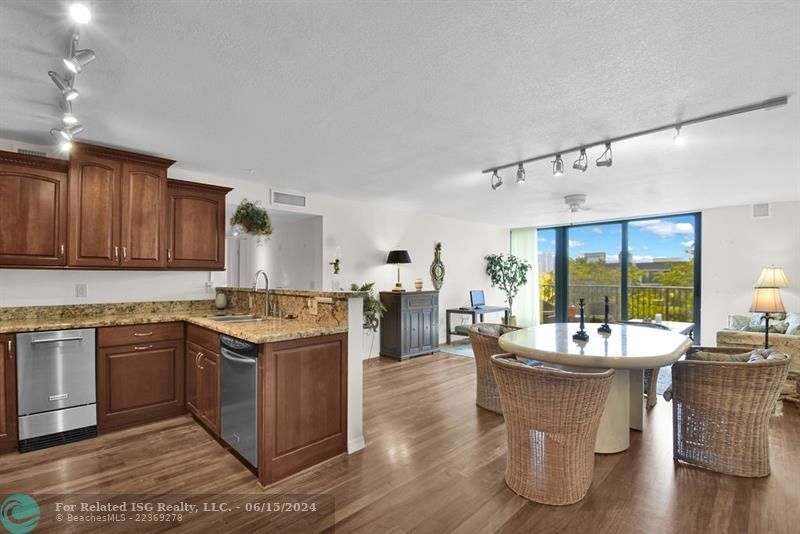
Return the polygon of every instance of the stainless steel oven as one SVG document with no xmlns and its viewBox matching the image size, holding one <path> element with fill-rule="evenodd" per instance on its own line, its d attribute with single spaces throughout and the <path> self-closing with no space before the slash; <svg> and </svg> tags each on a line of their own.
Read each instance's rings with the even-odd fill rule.
<svg viewBox="0 0 800 534">
<path fill-rule="evenodd" d="M 95 344 L 95 329 L 76 329 L 18 334 L 16 338 L 17 348 L 17 383 L 19 446 L 21 453 L 96 436 Z"/>
</svg>

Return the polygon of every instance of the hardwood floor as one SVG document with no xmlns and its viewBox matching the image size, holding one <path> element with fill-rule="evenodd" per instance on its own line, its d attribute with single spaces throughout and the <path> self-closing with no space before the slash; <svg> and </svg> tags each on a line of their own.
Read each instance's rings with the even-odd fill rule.
<svg viewBox="0 0 800 534">
<path fill-rule="evenodd" d="M 646 416 L 645 433 L 632 432 L 630 451 L 596 457 L 594 482 L 585 500 L 567 507 L 550 507 L 532 503 L 514 494 L 504 485 L 505 441 L 503 419 L 474 406 L 474 362 L 470 359 L 441 353 L 404 362 L 382 359 L 365 362 L 365 426 L 367 449 L 351 456 L 341 456 L 260 491 L 253 475 L 187 416 L 103 435 L 96 439 L 32 453 L 0 455 L 0 495 L 29 492 L 35 496 L 60 493 L 195 494 L 201 503 L 201 494 L 228 494 L 225 499 L 247 503 L 255 495 L 326 493 L 335 496 L 336 532 L 446 532 L 695 533 L 798 533 L 800 519 L 800 411 L 787 403 L 784 416 L 772 418 L 770 429 L 772 476 L 762 479 L 740 479 L 673 464 L 671 453 L 671 405 L 661 400 Z M 195 514 L 176 527 L 180 530 L 198 532 L 304 532 L 324 530 L 325 523 L 300 524 L 289 519 L 249 513 L 207 514 Z M 134 524 L 82 525 L 80 531 L 136 531 Z M 39 528 L 45 531 L 55 525 L 45 513 Z"/>
</svg>

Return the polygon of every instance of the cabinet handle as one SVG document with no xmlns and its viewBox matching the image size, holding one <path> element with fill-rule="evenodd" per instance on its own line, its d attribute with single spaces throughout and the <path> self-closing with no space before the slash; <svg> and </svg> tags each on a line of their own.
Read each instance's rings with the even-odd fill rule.
<svg viewBox="0 0 800 534">
<path fill-rule="evenodd" d="M 153 347 L 152 345 L 145 345 L 143 346 L 133 346 L 134 350 L 145 350 L 149 349 Z"/>
<path fill-rule="evenodd" d="M 152 335 L 154 333 L 151 331 L 147 332 L 134 332 L 133 335 L 137 337 L 144 337 Z"/>
<path fill-rule="evenodd" d="M 65 253 L 65 245 L 62 243 L 59 248 L 60 256 L 62 258 L 64 257 Z"/>
<path fill-rule="evenodd" d="M 8 355 L 8 359 L 13 359 L 12 342 L 10 339 L 7 342 Z"/>
<path fill-rule="evenodd" d="M 172 253 L 171 248 L 170 246 L 167 250 L 167 259 L 170 264 L 172 261 Z"/>
<path fill-rule="evenodd" d="M 114 260 L 118 260 L 119 258 L 119 248 L 118 246 L 114 246 Z"/>
<path fill-rule="evenodd" d="M 123 246 L 122 248 L 123 262 L 127 262 L 127 255 L 126 246 Z"/>
<path fill-rule="evenodd" d="M 196 356 L 196 365 L 199 369 L 200 368 L 200 364 L 199 361 L 203 354 L 202 352 L 198 352 Z"/>
</svg>

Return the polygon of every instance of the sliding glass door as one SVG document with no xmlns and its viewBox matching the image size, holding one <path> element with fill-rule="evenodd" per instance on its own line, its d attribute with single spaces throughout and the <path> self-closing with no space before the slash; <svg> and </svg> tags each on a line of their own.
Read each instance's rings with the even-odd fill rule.
<svg viewBox="0 0 800 534">
<path fill-rule="evenodd" d="M 599 322 L 603 320 L 605 296 L 609 299 L 610 320 L 655 320 L 699 323 L 700 288 L 699 284 L 700 262 L 700 214 L 672 216 L 540 229 L 537 235 L 539 278 L 540 323 L 577 321 L 579 300 L 585 299 L 587 322 Z"/>
<path fill-rule="evenodd" d="M 581 298 L 585 301 L 586 321 L 591 322 L 602 322 L 604 316 L 605 296 L 609 299 L 610 316 L 615 320 L 620 318 L 621 303 L 622 271 L 620 262 L 622 230 L 622 223 L 585 225 L 568 228 L 568 266 L 567 273 L 568 293 L 567 321 L 579 321 L 579 303 Z"/>
</svg>

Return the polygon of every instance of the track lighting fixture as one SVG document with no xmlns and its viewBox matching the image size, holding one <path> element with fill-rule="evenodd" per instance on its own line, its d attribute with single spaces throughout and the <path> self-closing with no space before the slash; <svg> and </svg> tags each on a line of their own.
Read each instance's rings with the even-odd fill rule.
<svg viewBox="0 0 800 534">
<path fill-rule="evenodd" d="M 681 125 L 676 126 L 676 132 L 674 136 L 673 137 L 673 141 L 676 145 L 680 146 L 684 145 L 685 140 L 683 136 L 681 134 Z"/>
<path fill-rule="evenodd" d="M 62 98 L 59 102 L 59 106 L 62 112 L 62 120 L 63 124 L 70 126 L 76 124 L 78 121 L 77 117 L 73 114 L 72 107 L 72 102 Z"/>
<path fill-rule="evenodd" d="M 518 184 L 525 183 L 526 179 L 526 172 L 524 168 L 523 164 L 519 163 L 516 175 L 516 181 Z"/>
<path fill-rule="evenodd" d="M 503 185 L 503 183 L 502 179 L 498 173 L 496 169 L 491 177 L 491 189 L 496 190 Z"/>
<path fill-rule="evenodd" d="M 553 176 L 559 176 L 563 175 L 564 169 L 564 163 L 560 155 L 561 154 L 556 154 L 556 158 L 553 162 Z"/>
<path fill-rule="evenodd" d="M 611 145 L 611 143 L 605 143 L 605 150 L 601 156 L 596 160 L 596 167 L 611 167 L 613 163 Z"/>
<path fill-rule="evenodd" d="M 85 24 L 91 21 L 91 13 L 86 5 L 78 2 L 74 2 L 76 3 L 71 4 L 69 10 L 70 16 L 75 23 L 81 24 Z"/>
<path fill-rule="evenodd" d="M 53 71 L 49 71 L 48 74 L 54 83 L 62 93 L 62 94 L 67 101 L 73 100 L 79 96 L 79 92 L 72 87 L 72 80 L 68 81 L 63 78 Z"/>
<path fill-rule="evenodd" d="M 79 34 L 75 33 L 73 37 L 70 49 L 70 57 L 63 60 L 65 65 L 72 73 L 76 74 L 81 72 L 83 67 L 96 59 L 96 55 L 94 51 L 90 49 L 77 49 L 77 45 L 79 38 Z"/>
<path fill-rule="evenodd" d="M 684 141 L 681 131 L 683 126 L 692 125 L 759 110 L 769 110 L 781 106 L 785 106 L 788 102 L 788 96 L 784 95 L 752 104 L 691 118 L 668 124 L 613 137 L 597 142 L 587 143 L 552 153 L 542 154 L 515 162 L 491 167 L 482 171 L 484 173 L 492 173 L 492 188 L 497 189 L 502 183 L 497 171 L 516 166 L 519 170 L 525 164 L 548 159 L 552 156 L 556 158 L 553 162 L 553 174 L 557 176 L 562 175 L 564 166 L 561 154 L 580 152 L 580 156 L 573 164 L 573 168 L 582 172 L 588 169 L 588 158 L 585 153 L 587 149 L 599 146 L 605 145 L 605 151 L 596 161 L 597 167 L 611 167 L 613 162 L 610 144 L 669 130 L 677 130 L 673 139 L 676 144 L 681 145 Z"/>
<path fill-rule="evenodd" d="M 588 167 L 588 158 L 585 149 L 582 148 L 580 151 L 580 155 L 578 159 L 572 165 L 573 169 L 578 170 L 582 172 L 586 171 Z"/>
<path fill-rule="evenodd" d="M 80 125 L 74 125 L 74 126 L 59 128 L 54 128 L 50 130 L 51 135 L 56 136 L 60 136 L 60 138 L 66 141 L 72 141 L 74 136 L 84 130 L 84 127 Z"/>
</svg>

